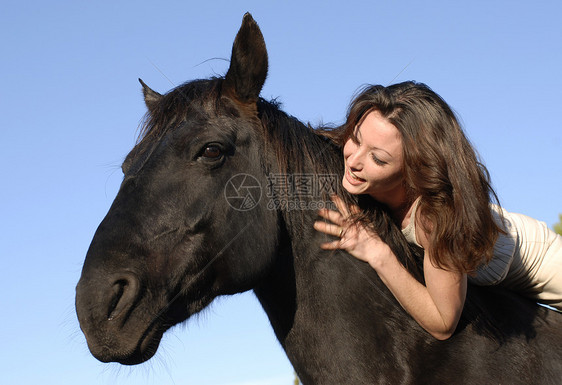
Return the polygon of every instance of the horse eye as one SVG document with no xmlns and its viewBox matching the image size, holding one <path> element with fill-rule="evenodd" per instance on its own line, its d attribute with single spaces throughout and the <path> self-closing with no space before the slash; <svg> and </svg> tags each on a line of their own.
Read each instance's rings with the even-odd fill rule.
<svg viewBox="0 0 562 385">
<path fill-rule="evenodd" d="M 203 158 L 213 159 L 217 159 L 221 157 L 223 155 L 220 147 L 216 145 L 210 145 L 206 146 L 202 154 Z"/>
</svg>

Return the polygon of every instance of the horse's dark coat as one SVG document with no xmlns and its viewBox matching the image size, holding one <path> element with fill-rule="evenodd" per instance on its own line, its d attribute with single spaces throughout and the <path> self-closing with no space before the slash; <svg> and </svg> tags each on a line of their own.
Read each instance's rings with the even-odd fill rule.
<svg viewBox="0 0 562 385">
<path fill-rule="evenodd" d="M 317 210 L 272 209 L 267 203 L 287 197 L 272 180 L 270 175 L 339 175 L 342 162 L 339 150 L 276 106 L 257 98 L 267 75 L 267 55 L 261 31 L 251 17 L 246 15 L 233 47 L 231 65 L 225 78 L 191 81 L 161 96 L 142 83 L 149 114 L 140 140 L 123 163 L 124 179 L 116 199 L 96 232 L 85 261 L 76 296 L 77 314 L 92 354 L 100 360 L 134 364 L 145 361 L 155 353 L 163 332 L 207 306 L 217 296 L 253 289 L 267 313 L 275 333 L 304 384 L 549 384 L 562 382 L 562 316 L 502 290 L 471 287 L 458 331 L 447 341 L 435 341 L 406 314 L 369 266 L 342 252 L 322 252 L 318 246 L 326 237 L 312 229 Z M 234 209 L 224 195 L 225 187 L 236 174 L 252 175 L 262 189 L 262 196 L 256 206 L 246 211 Z M 407 254 L 403 240 L 382 212 L 378 229 L 399 255 Z M 315 193 L 300 197 L 307 204 L 327 198 Z"/>
</svg>

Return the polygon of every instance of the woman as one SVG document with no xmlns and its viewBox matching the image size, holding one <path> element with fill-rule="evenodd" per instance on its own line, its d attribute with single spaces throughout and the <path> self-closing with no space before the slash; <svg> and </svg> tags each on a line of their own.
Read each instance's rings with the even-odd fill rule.
<svg viewBox="0 0 562 385">
<path fill-rule="evenodd" d="M 342 185 L 350 194 L 366 194 L 387 207 L 394 221 L 401 229 L 408 242 L 423 248 L 423 272 L 425 285 L 414 278 L 390 249 L 364 221 L 357 220 L 360 209 L 354 207 L 348 208 L 339 197 L 333 197 L 339 211 L 322 210 L 318 213 L 326 220 L 313 224 L 317 230 L 339 238 L 321 245 L 325 249 L 344 249 L 357 258 L 370 264 L 406 311 L 426 330 L 437 339 L 447 339 L 454 333 L 463 308 L 467 289 L 467 279 L 478 285 L 501 284 L 539 302 L 562 309 L 562 237 L 549 230 L 544 223 L 519 214 L 509 213 L 489 201 L 498 201 L 491 187 L 487 170 L 481 163 L 450 108 L 441 97 L 424 84 L 406 82 L 387 87 L 369 86 L 355 98 L 350 107 L 345 125 L 329 134 L 343 149 L 345 172 Z"/>
</svg>

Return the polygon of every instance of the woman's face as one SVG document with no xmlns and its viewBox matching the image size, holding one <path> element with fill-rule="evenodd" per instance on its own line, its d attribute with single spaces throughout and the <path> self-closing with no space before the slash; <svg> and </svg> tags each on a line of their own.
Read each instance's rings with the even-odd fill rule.
<svg viewBox="0 0 562 385">
<path fill-rule="evenodd" d="M 358 142 L 354 142 L 350 137 L 344 145 L 343 153 L 345 162 L 345 173 L 343 179 L 343 186 L 350 194 L 368 194 L 380 202 L 386 203 L 393 200 L 399 196 L 403 196 L 404 190 L 402 139 L 398 129 L 380 114 L 376 109 L 366 115 L 361 124 L 356 127 L 355 135 Z"/>
</svg>

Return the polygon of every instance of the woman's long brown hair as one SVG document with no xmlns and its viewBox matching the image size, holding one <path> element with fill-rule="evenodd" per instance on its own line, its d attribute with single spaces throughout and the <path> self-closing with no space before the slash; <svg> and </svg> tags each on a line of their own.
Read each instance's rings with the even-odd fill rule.
<svg viewBox="0 0 562 385">
<path fill-rule="evenodd" d="M 490 201 L 499 202 L 491 185 L 488 171 L 480 161 L 473 147 L 465 135 L 454 113 L 444 100 L 423 83 L 405 82 L 386 87 L 378 85 L 365 87 L 351 103 L 345 124 L 337 129 L 322 132 L 343 147 L 348 139 L 353 138 L 356 127 L 369 111 L 377 110 L 398 129 L 402 137 L 404 161 L 403 169 L 406 188 L 412 198 L 420 197 L 418 212 L 423 230 L 429 235 L 430 243 L 429 252 L 432 262 L 439 267 L 469 273 L 474 272 L 480 264 L 488 262 L 493 257 L 493 246 L 501 230 L 494 220 L 489 205 Z"/>
</svg>

